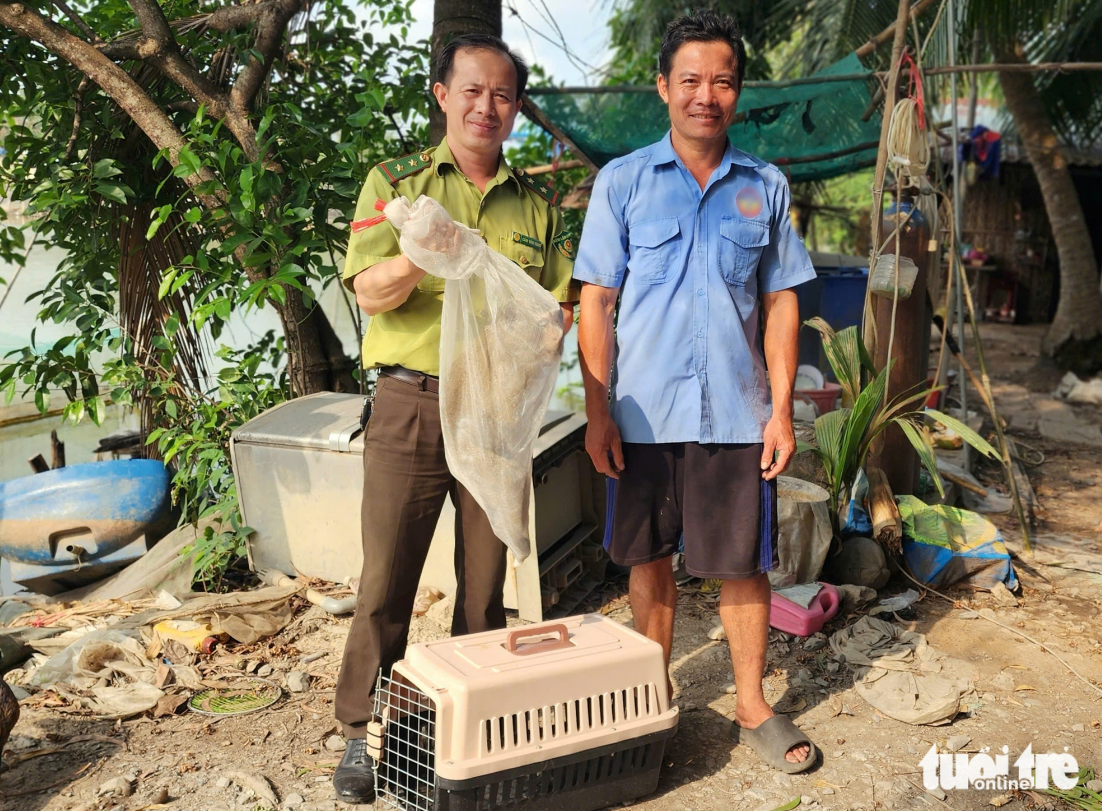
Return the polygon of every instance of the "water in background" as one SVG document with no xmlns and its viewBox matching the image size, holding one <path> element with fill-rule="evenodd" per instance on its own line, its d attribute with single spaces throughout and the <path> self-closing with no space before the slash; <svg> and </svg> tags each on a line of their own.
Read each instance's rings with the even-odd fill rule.
<svg viewBox="0 0 1102 811">
<path fill-rule="evenodd" d="M 0 482 L 30 474 L 27 459 L 39 453 L 50 459 L 50 430 L 56 430 L 65 444 L 67 464 L 94 461 L 92 450 L 103 436 L 124 427 L 137 427 L 136 416 L 108 406 L 105 425 L 97 426 L 87 419 L 77 426 L 62 423 L 60 417 L 51 417 L 0 428 Z M 26 265 L 16 277 L 14 267 L 0 264 L 0 277 L 13 285 L 0 312 L 0 364 L 8 352 L 28 346 L 33 329 L 37 346 L 44 347 L 73 332 L 69 325 L 45 324 L 37 322 L 40 301 L 26 302 L 28 296 L 47 285 L 64 254 L 61 250 L 35 247 L 31 252 Z M 339 284 L 332 284 L 319 296 L 319 302 L 329 318 L 347 353 L 357 356 L 360 337 L 349 307 L 354 301 Z M 281 331 L 280 322 L 274 309 L 266 308 L 243 314 L 235 313 L 219 341 L 236 348 L 245 346 L 269 330 Z M 576 366 L 560 373 L 551 409 L 580 409 L 580 369 Z M 564 359 L 577 357 L 576 326 L 564 340 Z M 214 358 L 214 374 L 222 362 Z M 7 288 L 0 284 L 0 298 Z M 0 401 L 0 417 L 6 404 Z M 22 402 L 33 402 L 32 396 Z"/>
</svg>

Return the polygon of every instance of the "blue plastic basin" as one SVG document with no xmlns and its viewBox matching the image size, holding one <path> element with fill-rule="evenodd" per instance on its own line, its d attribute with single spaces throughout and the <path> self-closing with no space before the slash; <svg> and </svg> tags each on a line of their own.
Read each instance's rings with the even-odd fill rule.
<svg viewBox="0 0 1102 811">
<path fill-rule="evenodd" d="M 75 465 L 0 483 L 0 555 L 18 563 L 49 566 L 84 563 L 103 558 L 124 547 L 165 518 L 170 508 L 169 489 L 170 475 L 161 461 L 139 460 L 106 461 Z"/>
</svg>

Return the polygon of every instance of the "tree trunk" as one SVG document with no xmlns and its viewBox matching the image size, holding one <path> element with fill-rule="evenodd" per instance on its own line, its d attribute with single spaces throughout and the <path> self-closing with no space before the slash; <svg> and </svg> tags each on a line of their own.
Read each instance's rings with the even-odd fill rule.
<svg viewBox="0 0 1102 811">
<path fill-rule="evenodd" d="M 167 149 L 172 166 L 179 167 L 178 154 L 188 141 L 161 106 L 128 73 L 96 47 L 21 3 L 0 2 L 0 24 L 41 44 L 96 83 L 128 115 L 158 149 Z M 300 7 L 298 0 L 223 9 L 221 19 L 213 15 L 206 20 L 218 31 L 257 19 L 258 39 L 228 98 L 210 98 L 215 88 L 203 84 L 195 67 L 181 59 L 159 65 L 179 86 L 225 118 L 237 141 L 251 161 L 259 156 L 255 133 L 248 115 L 258 89 L 270 72 L 270 63 L 282 43 L 287 24 Z M 347 357 L 323 311 L 317 305 L 307 310 L 299 291 L 286 286 L 286 306 L 275 305 L 283 325 L 292 393 L 297 396 L 326 390 L 353 391 L 359 390 L 351 371 L 354 363 Z M 131 59 L 156 59 L 177 54 L 177 45 L 155 5 L 146 1 L 140 5 L 142 23 L 163 29 L 149 54 L 143 54 L 140 48 L 124 56 Z M 215 177 L 205 166 L 199 172 L 182 178 L 205 208 L 214 211 L 224 206 L 224 192 L 203 192 L 197 187 L 215 182 Z M 252 282 L 262 277 L 245 264 L 243 245 L 236 255 Z M 453 2 L 453 17 L 460 17 L 467 6 L 479 7 L 476 3 Z M 500 32 L 500 2 L 496 5 L 497 25 Z"/>
<path fill-rule="evenodd" d="M 355 364 L 345 353 L 325 313 L 316 302 L 313 307 L 307 309 L 300 292 L 290 287 L 285 287 L 287 298 L 285 306 L 275 305 L 283 326 L 292 397 L 326 391 L 356 392 L 360 389 L 352 373 Z"/>
<path fill-rule="evenodd" d="M 1043 105 L 1041 95 L 1029 73 L 999 73 L 1000 86 L 1041 188 L 1059 259 L 1060 289 L 1057 311 L 1043 343 L 1044 352 L 1066 360 L 1067 364 L 1084 370 L 1092 365 L 1089 355 L 1097 362 L 1102 351 L 1102 293 L 1099 288 L 1099 273 L 1084 215 L 1067 163 Z M 1022 63 L 1023 59 L 1015 53 L 1005 51 L 999 54 L 999 62 Z"/>
<path fill-rule="evenodd" d="M 431 41 L 431 60 L 432 82 L 436 81 L 436 66 L 439 53 L 450 40 L 458 35 L 472 33 L 489 34 L 500 37 L 502 32 L 502 0 L 434 0 L 434 17 Z M 430 107 L 430 139 L 435 146 L 443 137 L 446 129 L 444 115 L 434 100 Z"/>
</svg>

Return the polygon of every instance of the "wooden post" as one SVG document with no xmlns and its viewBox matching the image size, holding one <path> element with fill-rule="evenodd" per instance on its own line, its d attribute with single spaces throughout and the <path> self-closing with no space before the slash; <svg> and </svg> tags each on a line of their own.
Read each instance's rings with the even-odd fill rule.
<svg viewBox="0 0 1102 811">
<path fill-rule="evenodd" d="M 65 467 L 66 463 L 65 452 L 65 447 L 64 443 L 60 441 L 56 430 L 51 431 L 52 469 L 57 469 Z"/>
<path fill-rule="evenodd" d="M 892 354 L 894 363 L 888 384 L 889 396 L 895 397 L 924 382 L 927 376 L 929 332 L 926 308 L 929 226 L 916 208 L 910 219 L 903 224 L 899 245 L 900 254 L 913 260 L 919 269 L 910 297 L 898 301 Z M 917 483 L 918 459 L 913 447 L 899 427 L 893 426 L 884 432 L 870 454 L 869 464 L 882 470 L 894 495 L 913 494 Z M 891 297 L 871 296 L 871 302 L 879 338 L 873 356 L 875 368 L 884 369 L 887 363 L 888 338 L 891 327 L 893 303 Z M 904 198 L 899 211 L 891 211 L 884 217 L 883 234 L 892 234 L 898 224 L 906 220 L 909 212 Z M 885 256 L 896 254 L 896 238 L 886 238 Z"/>
<path fill-rule="evenodd" d="M 910 0 L 899 0 L 898 12 L 895 27 L 889 74 L 885 95 L 885 104 L 872 194 L 873 198 L 871 219 L 872 235 L 871 247 L 872 251 L 871 262 L 876 263 L 882 238 L 882 201 L 888 154 L 887 143 L 892 112 L 896 104 L 900 69 L 900 62 L 906 38 L 906 28 L 910 11 Z M 873 352 L 879 341 L 870 296 L 866 294 L 862 335 L 867 348 Z M 870 275 L 873 268 L 870 264 Z"/>
</svg>

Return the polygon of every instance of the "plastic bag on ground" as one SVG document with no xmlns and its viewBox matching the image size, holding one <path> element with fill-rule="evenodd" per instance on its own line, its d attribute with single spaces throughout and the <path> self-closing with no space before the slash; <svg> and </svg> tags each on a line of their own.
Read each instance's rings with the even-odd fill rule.
<svg viewBox="0 0 1102 811">
<path fill-rule="evenodd" d="M 818 485 L 795 478 L 780 476 L 778 480 L 778 565 L 768 575 L 772 588 L 777 589 L 797 584 L 813 583 L 818 579 L 828 552 L 833 534 L 828 507 L 829 493 Z"/>
<path fill-rule="evenodd" d="M 35 671 L 31 679 L 32 684 L 53 689 L 76 704 L 87 707 L 103 718 L 126 718 L 152 708 L 165 693 L 152 683 L 156 676 L 155 666 L 146 659 L 136 631 L 126 632 L 108 629 L 87 634 L 48 660 Z"/>
<path fill-rule="evenodd" d="M 909 569 L 922 583 L 940 589 L 962 580 L 982 588 L 990 588 L 1001 582 L 1010 590 L 1017 589 L 1017 581 L 1010 555 L 996 526 L 982 515 L 946 505 L 928 505 L 912 495 L 896 496 L 904 529 L 903 553 Z"/>
<path fill-rule="evenodd" d="M 914 725 L 939 725 L 950 722 L 965 704 L 974 700 L 974 668 L 964 662 L 945 656 L 928 644 L 925 635 L 906 630 L 890 622 L 867 616 L 830 636 L 830 649 L 855 667 L 854 686 L 863 699 L 886 716 Z"/>
<path fill-rule="evenodd" d="M 563 339 L 561 307 L 551 294 L 511 261 L 490 248 L 477 232 L 453 221 L 442 205 L 424 195 L 411 205 L 401 197 L 388 203 L 384 216 L 401 231 L 400 248 L 411 262 L 428 273 L 446 279 L 441 328 L 440 359 L 440 411 L 446 459 L 451 472 L 485 510 L 495 535 L 509 547 L 518 563 L 529 555 L 528 508 L 531 490 L 532 447 L 540 429 L 558 373 Z"/>
</svg>

